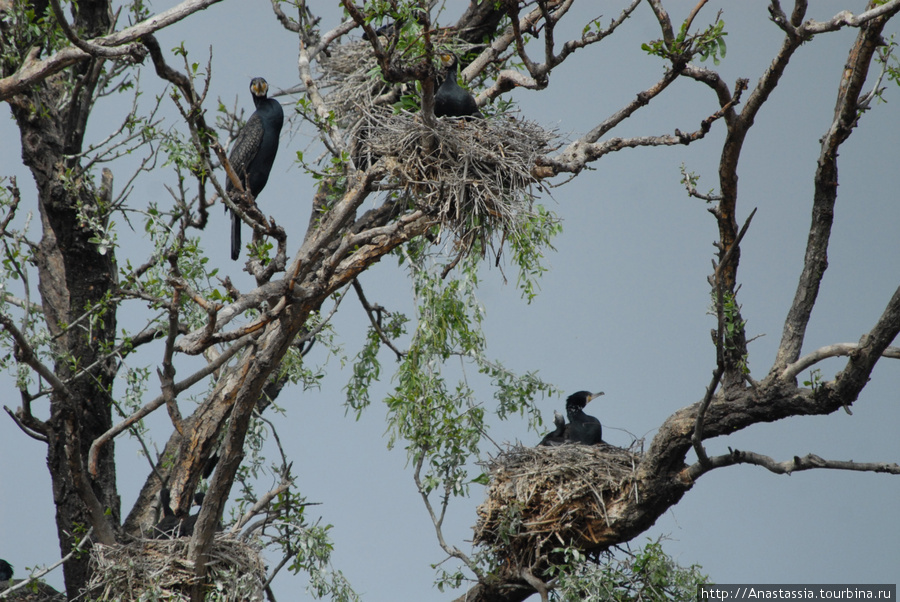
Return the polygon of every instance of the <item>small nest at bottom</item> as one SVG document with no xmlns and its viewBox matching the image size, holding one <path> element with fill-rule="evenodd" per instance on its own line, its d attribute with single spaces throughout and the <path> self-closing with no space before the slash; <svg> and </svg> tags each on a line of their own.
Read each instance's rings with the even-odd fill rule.
<svg viewBox="0 0 900 602">
<path fill-rule="evenodd" d="M 548 152 L 555 135 L 532 122 L 504 117 L 470 120 L 446 118 L 437 119 L 434 128 L 428 127 L 418 114 L 369 111 L 357 128 L 354 158 L 358 167 L 364 168 L 380 161 L 389 172 L 393 184 L 411 197 L 416 207 L 434 215 L 443 227 L 448 227 L 467 243 L 498 229 L 514 237 L 527 217 L 531 216 L 535 185 L 540 185 L 540 180 L 532 172 L 537 158 Z"/>
<path fill-rule="evenodd" d="M 88 586 L 92 599 L 100 601 L 127 600 L 190 600 L 190 592 L 196 581 L 193 563 L 186 560 L 190 538 L 166 539 L 140 539 L 110 546 L 95 544 L 91 551 L 93 575 Z M 258 545 L 221 533 L 216 535 L 210 554 L 210 561 L 207 568 L 210 591 L 215 591 L 215 599 L 223 601 L 260 601 L 264 599 L 263 585 L 266 579 L 265 568 Z"/>
<path fill-rule="evenodd" d="M 475 529 L 475 543 L 493 549 L 503 549 L 505 556 L 527 566 L 538 556 L 550 553 L 554 548 L 570 546 L 585 550 L 603 544 L 598 529 L 612 524 L 605 504 L 632 488 L 641 455 L 635 451 L 602 444 L 591 446 L 569 444 L 553 447 L 514 447 L 489 461 L 486 465 L 490 478 L 486 501 L 477 508 L 478 520 Z"/>
</svg>

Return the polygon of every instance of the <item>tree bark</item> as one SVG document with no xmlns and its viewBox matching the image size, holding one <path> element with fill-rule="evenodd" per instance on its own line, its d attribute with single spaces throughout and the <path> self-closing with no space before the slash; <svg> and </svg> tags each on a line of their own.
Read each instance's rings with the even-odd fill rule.
<svg viewBox="0 0 900 602">
<path fill-rule="evenodd" d="M 71 79 L 55 76 L 8 100 L 21 133 L 24 163 L 30 168 L 37 188 L 43 238 L 35 254 L 44 317 L 53 337 L 54 372 L 68 387 L 51 392 L 50 417 L 47 423 L 47 461 L 51 476 L 59 543 L 62 556 L 68 553 L 88 527 L 94 525 L 96 538 L 107 541 L 119 519 L 120 503 L 116 485 L 114 446 L 109 445 L 100 456 L 98 477 L 90 480 L 83 465 L 92 440 L 112 426 L 111 389 L 116 370 L 114 361 L 102 358 L 101 347 L 114 341 L 116 326 L 115 307 L 101 307 L 116 284 L 116 263 L 112 252 L 100 253 L 97 245 L 88 240 L 96 234 L 83 218 L 88 215 L 105 224 L 107 210 L 90 174 L 81 172 L 77 155 L 80 151 L 102 64 L 100 60 L 87 60 L 73 67 Z M 104 33 L 110 28 L 108 1 L 79 1 L 73 25 L 90 37 Z M 68 597 L 76 597 L 88 581 L 88 556 L 82 554 L 63 565 Z"/>
</svg>

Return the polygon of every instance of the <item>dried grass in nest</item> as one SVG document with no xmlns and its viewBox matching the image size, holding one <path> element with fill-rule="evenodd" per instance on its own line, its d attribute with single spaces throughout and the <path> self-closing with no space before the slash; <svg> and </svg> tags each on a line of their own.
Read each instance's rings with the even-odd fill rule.
<svg viewBox="0 0 900 602">
<path fill-rule="evenodd" d="M 94 571 L 88 588 L 93 592 L 92 599 L 103 601 L 124 600 L 190 600 L 190 590 L 195 581 L 193 564 L 186 560 L 190 538 L 166 539 L 139 539 L 111 546 L 95 544 L 90 553 Z M 259 601 L 264 600 L 265 569 L 258 545 L 221 533 L 216 535 L 210 554 L 208 573 L 213 599 L 224 602 Z"/>
<path fill-rule="evenodd" d="M 537 556 L 550 553 L 554 548 L 570 546 L 585 549 L 601 542 L 591 525 L 611 525 L 606 503 L 624 491 L 633 481 L 641 456 L 637 452 L 603 444 L 592 446 L 568 444 L 554 447 L 514 447 L 489 461 L 486 467 L 490 476 L 487 499 L 478 509 L 478 520 L 475 530 L 475 542 L 491 549 L 503 548 L 506 557 L 528 566 Z"/>
<path fill-rule="evenodd" d="M 322 76 L 318 84 L 320 88 L 327 91 L 325 98 L 328 105 L 335 113 L 339 121 L 344 121 L 347 116 L 355 116 L 359 106 L 370 106 L 375 98 L 389 91 L 390 86 L 371 72 L 377 65 L 370 43 L 364 41 L 348 43 L 335 47 L 329 56 L 322 56 L 318 62 Z"/>
<path fill-rule="evenodd" d="M 524 219 L 532 214 L 533 187 L 541 182 L 531 174 L 536 159 L 547 152 L 554 135 L 532 122 L 503 116 L 484 119 L 437 119 L 433 129 L 424 123 L 420 115 L 403 112 L 395 114 L 378 110 L 365 113 L 365 120 L 357 130 L 357 144 L 354 158 L 360 168 L 381 161 L 389 169 L 393 184 L 408 194 L 417 208 L 425 210 L 467 243 L 496 230 L 515 237 Z"/>
</svg>

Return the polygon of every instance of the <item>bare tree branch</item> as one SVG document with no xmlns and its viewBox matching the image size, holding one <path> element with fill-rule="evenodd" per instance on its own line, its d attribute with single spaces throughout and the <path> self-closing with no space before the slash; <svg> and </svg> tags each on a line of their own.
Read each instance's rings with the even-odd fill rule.
<svg viewBox="0 0 900 602">
<path fill-rule="evenodd" d="M 763 467 L 776 474 L 785 474 L 789 475 L 796 472 L 814 469 L 829 469 L 893 474 L 900 475 L 900 465 L 893 463 L 861 463 L 850 461 L 844 461 L 826 460 L 814 454 L 808 454 L 804 457 L 794 456 L 791 460 L 779 462 L 768 456 L 752 452 L 733 450 L 729 448 L 730 453 L 709 458 L 706 467 L 701 463 L 692 464 L 685 472 L 693 480 L 712 469 L 741 464 L 749 464 Z"/>
<path fill-rule="evenodd" d="M 845 368 L 837 374 L 834 383 L 833 390 L 844 404 L 848 404 L 854 401 L 868 381 L 874 366 L 883 355 L 889 344 L 894 341 L 900 331 L 900 286 L 895 291 L 886 308 L 873 328 L 861 338 L 858 349 L 852 352 Z"/>
<path fill-rule="evenodd" d="M 794 379 L 803 371 L 821 361 L 831 357 L 848 356 L 860 349 L 860 345 L 856 343 L 839 343 L 820 348 L 802 357 L 792 364 L 786 367 L 779 376 L 782 380 L 789 381 Z M 900 347 L 888 347 L 882 352 L 882 357 L 896 359 L 900 359 Z"/>
<path fill-rule="evenodd" d="M 38 60 L 30 54 L 14 74 L 0 80 L 0 101 L 6 100 L 12 96 L 23 92 L 41 80 L 74 64 L 92 58 L 92 53 L 73 46 L 61 49 L 47 59 Z M 164 28 L 214 4 L 222 0 L 185 0 L 180 4 L 174 7 L 118 32 L 90 40 L 91 47 L 98 46 L 112 48 L 133 42 L 146 35 Z"/>
<path fill-rule="evenodd" d="M 39 571 L 34 572 L 27 578 L 18 583 L 7 588 L 0 592 L 0 600 L 11 597 L 14 592 L 24 588 L 34 583 L 57 568 L 62 565 L 75 555 L 81 553 L 85 544 L 91 541 L 91 536 L 93 532 L 93 527 L 90 527 L 87 532 L 70 552 L 59 560 L 51 565 Z"/>
<path fill-rule="evenodd" d="M 887 20 L 878 18 L 860 31 L 850 52 L 840 85 L 833 121 L 821 142 L 821 149 L 814 181 L 815 188 L 811 222 L 803 268 L 791 307 L 786 318 L 776 360 L 772 368 L 773 372 L 781 372 L 799 357 L 812 310 L 817 298 L 820 284 L 828 264 L 827 251 L 830 237 L 837 194 L 838 174 L 837 161 L 839 147 L 850 135 L 859 117 L 858 102 L 874 55 L 878 46 L 882 44 L 881 32 Z M 894 6 L 892 14 L 900 10 L 900 2 L 887 3 Z"/>
<path fill-rule="evenodd" d="M 166 401 L 166 396 L 161 394 L 124 420 L 117 424 L 101 436 L 94 440 L 90 448 L 88 464 L 91 474 L 97 474 L 98 468 L 98 457 L 99 449 L 119 434 L 163 405 Z M 252 341 L 253 337 L 248 335 L 229 346 L 227 350 L 219 355 L 204 368 L 172 386 L 173 394 L 177 395 L 211 374 L 220 368 L 242 349 Z"/>
<path fill-rule="evenodd" d="M 110 59 L 127 59 L 137 63 L 142 62 L 147 53 L 146 49 L 139 43 L 132 43 L 115 47 L 110 47 L 85 41 L 79 38 L 67 21 L 58 0 L 50 0 L 50 5 L 57 21 L 67 38 L 78 48 L 94 57 Z"/>
</svg>

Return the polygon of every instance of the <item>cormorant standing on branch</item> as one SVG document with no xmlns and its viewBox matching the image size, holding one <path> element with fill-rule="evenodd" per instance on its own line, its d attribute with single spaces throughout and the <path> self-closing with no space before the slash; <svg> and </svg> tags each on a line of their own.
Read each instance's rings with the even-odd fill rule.
<svg viewBox="0 0 900 602">
<path fill-rule="evenodd" d="M 229 157 L 229 162 L 245 189 L 255 199 L 266 185 L 278 148 L 279 137 L 283 122 L 283 110 L 278 100 L 267 98 L 268 84 L 263 77 L 256 77 L 251 80 L 250 89 L 256 109 L 238 133 Z M 241 219 L 232 212 L 231 255 L 232 260 L 238 260 L 241 246 Z M 226 191 L 231 198 L 235 189 L 229 177 L 226 184 Z"/>
<path fill-rule="evenodd" d="M 583 410 L 588 402 L 604 394 L 603 392 L 593 393 L 586 391 L 580 391 L 568 396 L 566 404 L 566 410 L 570 422 L 567 433 L 567 439 L 573 442 L 591 445 L 602 442 L 602 426 L 597 418 L 585 414 Z"/>
<path fill-rule="evenodd" d="M 436 117 L 448 116 L 453 117 L 468 117 L 472 116 L 481 117 L 481 115 L 474 97 L 469 91 L 459 86 L 457 79 L 457 71 L 458 59 L 453 53 L 442 53 L 440 57 L 442 64 L 446 69 L 446 76 L 435 93 L 434 98 L 435 103 L 434 112 Z"/>
<path fill-rule="evenodd" d="M 539 444 L 543 446 L 556 446 L 561 445 L 567 442 L 565 418 L 560 414 L 554 410 L 554 422 L 556 429 L 545 436 Z"/>
</svg>

